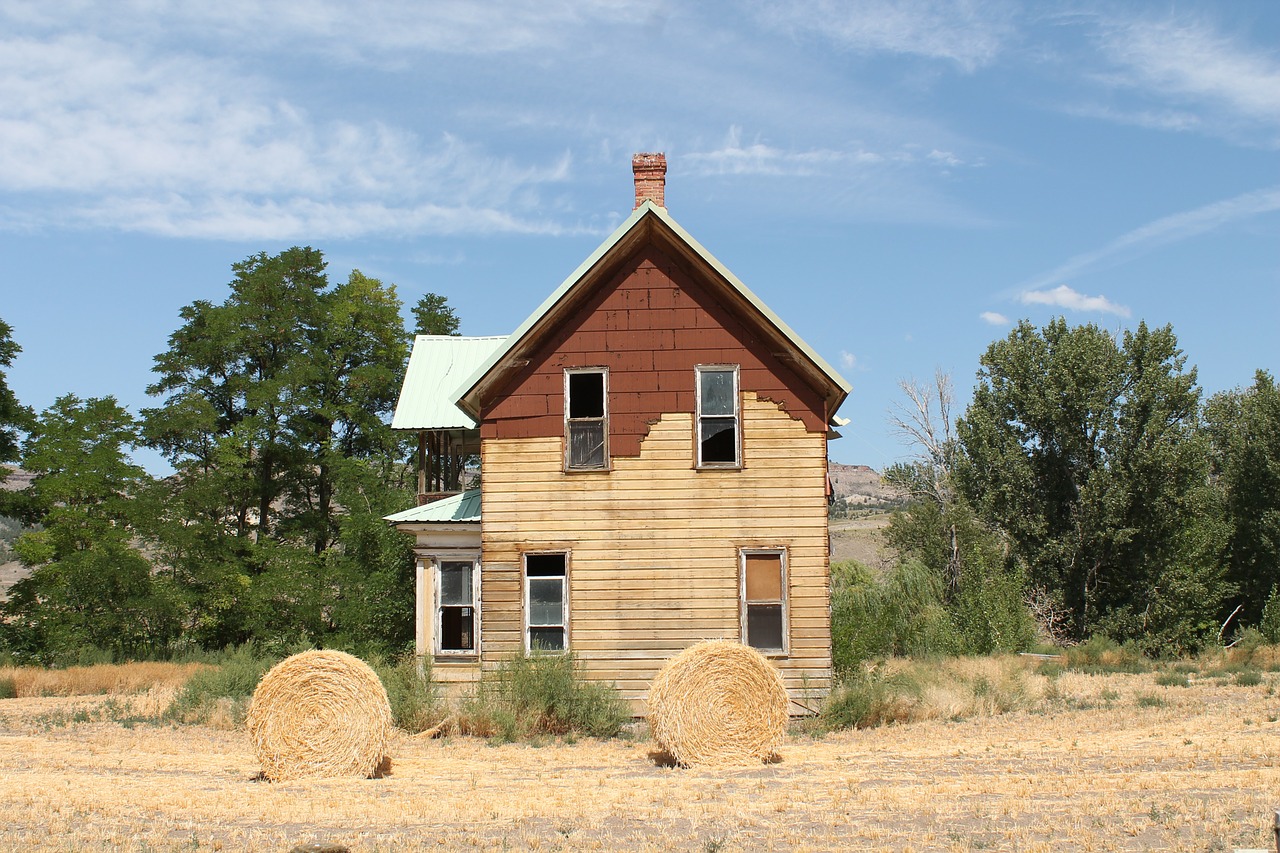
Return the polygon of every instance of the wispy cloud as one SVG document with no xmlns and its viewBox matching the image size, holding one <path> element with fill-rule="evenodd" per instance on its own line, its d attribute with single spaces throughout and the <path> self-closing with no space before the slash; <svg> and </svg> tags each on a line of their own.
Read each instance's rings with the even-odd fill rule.
<svg viewBox="0 0 1280 853">
<path fill-rule="evenodd" d="M 1160 246 L 1186 239 L 1223 227 L 1233 222 L 1280 210 L 1280 184 L 1161 218 L 1124 234 L 1099 249 L 1077 255 L 1064 263 L 1023 283 L 1018 290 L 1037 290 L 1065 280 L 1070 280 L 1095 269 L 1108 267 L 1148 252 Z"/>
<path fill-rule="evenodd" d="M 1024 292 L 1020 297 L 1020 301 L 1029 305 L 1045 305 L 1075 311 L 1113 314 L 1124 317 L 1130 316 L 1130 308 L 1115 303 L 1104 296 L 1088 296 L 1078 292 L 1065 284 L 1052 289 Z"/>
<path fill-rule="evenodd" d="M 277 95 L 269 84 L 199 57 L 146 56 L 91 36 L 65 35 L 48 40 L 0 39 L 0 190 L 21 194 L 28 202 L 0 214 L 0 227 L 17 228 L 44 225 L 88 225 L 168 235 L 231 238 L 341 237 L 370 233 L 392 234 L 525 232 L 558 233 L 583 229 L 539 214 L 538 187 L 565 181 L 572 170 L 568 155 L 554 156 L 550 162 L 521 164 L 446 133 L 430 141 L 381 122 L 322 121 Z"/>
<path fill-rule="evenodd" d="M 985 311 L 980 314 L 980 319 L 984 322 L 990 325 L 1000 325 L 998 326 L 1008 325 L 1010 321 L 1006 316 L 1000 313 L 991 311 Z"/>
<path fill-rule="evenodd" d="M 842 350 L 840 356 L 841 366 L 847 370 L 853 370 L 859 367 L 859 362 L 856 355 L 847 351 Z"/>
<path fill-rule="evenodd" d="M 1280 141 L 1280 63 L 1274 51 L 1222 34 L 1205 21 L 1180 19 L 1107 21 L 1101 25 L 1098 40 L 1103 52 L 1116 66 L 1118 71 L 1102 78 L 1112 85 L 1135 91 L 1160 102 L 1193 107 L 1125 110 L 1106 108 L 1104 114 L 1147 126 L 1179 130 L 1194 129 L 1211 132 L 1229 132 L 1234 128 L 1221 126 L 1225 122 L 1267 127 L 1273 145 Z M 1206 121 L 1200 112 L 1207 109 L 1215 121 Z"/>
<path fill-rule="evenodd" d="M 797 35 L 818 35 L 848 50 L 912 55 L 950 61 L 967 71 L 992 63 L 1015 33 L 1013 8 L 1003 3 L 931 0 L 802 0 L 790 3 L 761 3 L 756 10 L 757 17 L 767 26 Z"/>
</svg>

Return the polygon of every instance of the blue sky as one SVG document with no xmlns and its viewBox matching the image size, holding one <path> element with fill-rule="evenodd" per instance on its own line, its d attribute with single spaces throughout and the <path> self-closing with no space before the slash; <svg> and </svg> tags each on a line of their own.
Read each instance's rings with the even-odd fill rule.
<svg viewBox="0 0 1280 853">
<path fill-rule="evenodd" d="M 396 285 L 407 306 L 428 290 L 448 296 L 469 335 L 509 333 L 631 211 L 631 153 L 666 151 L 669 212 L 852 382 L 844 439 L 832 444 L 833 460 L 882 466 L 907 453 L 886 423 L 901 380 L 949 370 L 964 404 L 983 350 L 1021 317 L 1042 324 L 1057 315 L 1114 329 L 1171 323 L 1207 394 L 1251 382 L 1254 369 L 1280 370 L 1280 2 L 1181 3 L 826 2 L 765 3 L 585 2 L 170 2 L 0 2 L 0 312 L 24 350 L 8 374 L 19 400 L 42 410 L 61 394 L 114 395 L 133 410 L 155 403 L 143 391 L 185 304 L 225 298 L 232 262 L 304 243 L 324 250 L 335 281 L 354 268 Z"/>
</svg>

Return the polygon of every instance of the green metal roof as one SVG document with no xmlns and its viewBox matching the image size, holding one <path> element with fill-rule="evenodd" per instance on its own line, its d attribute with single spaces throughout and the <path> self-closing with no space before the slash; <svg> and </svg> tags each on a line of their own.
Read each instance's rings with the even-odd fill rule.
<svg viewBox="0 0 1280 853">
<path fill-rule="evenodd" d="M 459 387 L 489 355 L 505 341 L 506 337 L 475 337 L 419 335 L 415 340 L 391 426 L 395 430 L 450 429 L 476 429 L 476 422 L 454 404 L 459 392 L 466 389 Z"/>
<path fill-rule="evenodd" d="M 490 376 L 517 348 L 529 334 L 534 332 L 595 268 L 620 244 L 649 217 L 656 218 L 697 257 L 717 273 L 739 296 L 753 307 L 778 337 L 793 347 L 813 366 L 814 374 L 829 384 L 828 399 L 833 403 L 832 412 L 851 390 L 850 384 L 828 363 L 809 346 L 741 281 L 672 218 L 665 208 L 646 199 L 596 250 L 575 269 L 512 334 L 492 350 L 467 379 L 458 385 L 454 397 L 462 410 L 477 414 L 477 400 L 473 395 Z"/>
<path fill-rule="evenodd" d="M 443 499 L 412 508 L 384 517 L 386 521 L 393 523 L 444 523 L 479 522 L 481 509 L 481 490 L 473 489 Z"/>
</svg>

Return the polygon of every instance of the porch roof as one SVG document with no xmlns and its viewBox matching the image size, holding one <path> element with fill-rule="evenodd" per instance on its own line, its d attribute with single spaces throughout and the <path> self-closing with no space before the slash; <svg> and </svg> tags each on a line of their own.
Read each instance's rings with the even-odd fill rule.
<svg viewBox="0 0 1280 853">
<path fill-rule="evenodd" d="M 396 524 L 425 523 L 448 523 L 479 522 L 481 518 L 481 489 L 471 489 L 443 499 L 418 506 L 384 517 L 386 521 Z"/>
</svg>

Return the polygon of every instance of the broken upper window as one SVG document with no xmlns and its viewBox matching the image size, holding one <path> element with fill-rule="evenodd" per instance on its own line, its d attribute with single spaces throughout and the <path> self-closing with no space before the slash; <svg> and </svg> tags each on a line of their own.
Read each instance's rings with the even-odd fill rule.
<svg viewBox="0 0 1280 853">
<path fill-rule="evenodd" d="M 738 379 L 738 366 L 697 366 L 697 391 L 698 467 L 740 467 L 741 430 Z"/>
<path fill-rule="evenodd" d="M 586 370 L 566 370 L 565 379 L 566 468 L 572 470 L 598 470 L 608 468 L 607 435 L 607 371 L 603 369 Z"/>
</svg>

